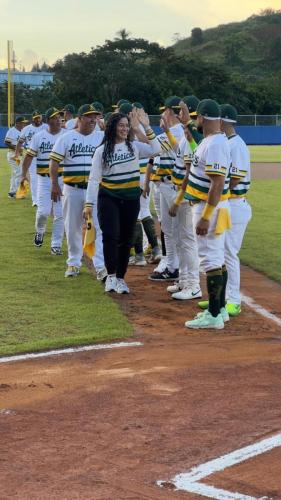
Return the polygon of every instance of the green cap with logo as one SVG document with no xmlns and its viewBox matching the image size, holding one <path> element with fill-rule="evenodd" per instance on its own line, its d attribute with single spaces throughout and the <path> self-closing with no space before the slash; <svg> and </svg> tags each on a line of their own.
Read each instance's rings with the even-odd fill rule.
<svg viewBox="0 0 281 500">
<path fill-rule="evenodd" d="M 119 112 L 123 114 L 127 115 L 132 112 L 133 108 L 133 106 L 132 104 L 128 102 L 125 102 L 119 106 Z"/>
<path fill-rule="evenodd" d="M 91 104 L 85 104 L 81 106 L 80 107 L 78 110 L 78 115 L 79 117 L 84 116 L 86 116 L 90 114 L 100 114 L 100 111 L 96 110 L 94 106 Z"/>
<path fill-rule="evenodd" d="M 102 114 L 104 113 L 104 107 L 102 103 L 98 101 L 94 101 L 92 104 L 93 107 Z"/>
<path fill-rule="evenodd" d="M 238 115 L 237 111 L 235 107 L 229 104 L 223 104 L 220 106 L 221 114 L 221 119 L 226 122 L 232 123 L 236 123 L 237 121 Z"/>
<path fill-rule="evenodd" d="M 32 114 L 32 119 L 38 118 L 42 118 L 42 114 L 37 110 L 34 110 Z"/>
<path fill-rule="evenodd" d="M 26 117 L 22 116 L 18 116 L 19 117 L 16 117 L 15 121 L 16 125 L 18 123 L 28 123 L 29 121 Z"/>
<path fill-rule="evenodd" d="M 159 109 L 160 111 L 164 111 L 165 109 L 169 108 L 175 111 L 179 111 L 180 109 L 180 105 L 179 105 L 182 99 L 180 97 L 176 96 L 170 96 L 165 100 L 164 105 L 160 106 Z"/>
<path fill-rule="evenodd" d="M 210 99 L 204 99 L 199 102 L 199 103 L 196 110 L 197 114 L 198 115 L 202 116 L 206 119 L 209 120 L 213 120 L 220 119 L 220 107 L 218 103 L 214 100 Z"/>
<path fill-rule="evenodd" d="M 75 114 L 75 109 L 74 105 L 70 104 L 66 104 L 63 108 L 62 111 L 67 111 L 73 115 Z"/>
<path fill-rule="evenodd" d="M 45 113 L 45 116 L 47 121 L 51 118 L 59 114 L 61 114 L 61 111 L 54 107 L 51 107 L 50 109 L 49 107 Z"/>
<path fill-rule="evenodd" d="M 197 111 L 196 113 L 197 107 L 200 101 L 197 97 L 193 95 L 189 95 L 182 98 L 182 100 L 187 106 L 191 117 L 196 117 L 197 115 Z"/>
</svg>

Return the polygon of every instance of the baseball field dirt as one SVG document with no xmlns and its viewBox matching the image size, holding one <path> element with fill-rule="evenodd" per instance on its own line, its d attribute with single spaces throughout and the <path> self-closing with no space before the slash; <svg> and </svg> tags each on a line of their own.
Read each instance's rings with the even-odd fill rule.
<svg viewBox="0 0 281 500">
<path fill-rule="evenodd" d="M 1 498 L 38 499 L 92 499 L 97 500 L 198 499 L 203 497 L 193 493 L 174 491 L 170 480 L 174 475 L 267 437 L 281 432 L 281 326 L 244 306 L 241 316 L 232 319 L 223 331 L 190 332 L 183 326 L 186 319 L 192 317 L 197 311 L 196 302 L 172 302 L 166 291 L 166 285 L 147 281 L 147 275 L 150 268 L 130 269 L 128 281 L 132 288 L 132 295 L 116 297 L 122 309 L 135 325 L 134 338 L 142 342 L 142 346 L 109 351 L 100 351 L 1 365 L 0 397 L 1 447 L 0 468 Z M 280 448 L 204 479 L 204 483 L 253 497 L 281 498 Z M 242 286 L 244 293 L 281 320 L 281 287 L 248 268 L 244 268 Z M 165 481 L 163 489 L 156 485 L 157 480 Z"/>
</svg>

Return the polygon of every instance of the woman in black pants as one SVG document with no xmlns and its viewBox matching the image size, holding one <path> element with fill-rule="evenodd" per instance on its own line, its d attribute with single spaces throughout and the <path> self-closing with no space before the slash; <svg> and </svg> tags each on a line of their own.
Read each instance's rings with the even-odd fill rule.
<svg viewBox="0 0 281 500">
<path fill-rule="evenodd" d="M 115 291 L 119 293 L 129 293 L 129 289 L 124 279 L 128 265 L 130 249 L 130 245 L 140 206 L 140 181 L 139 158 L 154 156 L 161 153 L 161 147 L 154 133 L 150 127 L 148 115 L 144 112 L 137 114 L 134 110 L 129 117 L 120 113 L 114 113 L 109 119 L 106 126 L 104 139 L 102 144 L 94 153 L 87 191 L 84 216 L 91 215 L 93 204 L 98 203 L 98 217 L 103 236 L 103 244 L 105 263 L 108 274 L 105 286 L 105 292 Z M 146 136 L 142 136 L 144 142 L 129 140 L 129 133 L 139 134 L 139 123 L 143 125 Z"/>
</svg>

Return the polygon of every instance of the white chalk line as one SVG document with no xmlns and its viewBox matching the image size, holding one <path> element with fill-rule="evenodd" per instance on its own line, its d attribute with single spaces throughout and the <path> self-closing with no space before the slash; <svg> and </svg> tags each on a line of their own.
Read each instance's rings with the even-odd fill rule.
<svg viewBox="0 0 281 500">
<path fill-rule="evenodd" d="M 257 313 L 261 315 L 267 319 L 269 319 L 274 322 L 279 326 L 281 327 L 281 319 L 277 317 L 273 314 L 268 311 L 263 307 L 258 304 L 250 297 L 243 294 L 241 294 L 241 297 L 243 302 Z"/>
<path fill-rule="evenodd" d="M 0 358 L 0 364 L 3 363 L 22 361 L 41 358 L 45 358 L 49 357 L 82 352 L 88 351 L 114 349 L 119 348 L 138 347 L 144 344 L 141 342 L 119 342 L 121 343 L 107 344 L 100 344 L 78 347 L 69 348 L 53 350 L 44 352 L 36 353 L 30 353 L 5 357 Z"/>
<path fill-rule="evenodd" d="M 169 483 L 172 483 L 176 488 L 176 490 L 180 490 L 188 492 L 197 493 L 212 499 L 221 500 L 266 500 L 268 497 L 260 497 L 259 499 L 238 493 L 231 492 L 201 483 L 199 481 L 217 472 L 225 470 L 225 469 L 267 452 L 277 447 L 281 446 L 281 433 L 270 438 L 265 439 L 252 445 L 242 448 L 213 460 L 207 462 L 197 467 L 192 468 L 189 472 L 176 475 Z M 167 481 L 157 481 L 158 486 L 163 486 Z"/>
</svg>

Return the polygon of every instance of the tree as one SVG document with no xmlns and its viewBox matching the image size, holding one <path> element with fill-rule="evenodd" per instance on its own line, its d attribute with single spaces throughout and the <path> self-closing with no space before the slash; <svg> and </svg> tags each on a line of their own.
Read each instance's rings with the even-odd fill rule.
<svg viewBox="0 0 281 500">
<path fill-rule="evenodd" d="M 191 45 L 195 46 L 203 43 L 203 33 L 201 28 L 200 27 L 196 27 L 192 29 L 191 34 Z"/>
</svg>

